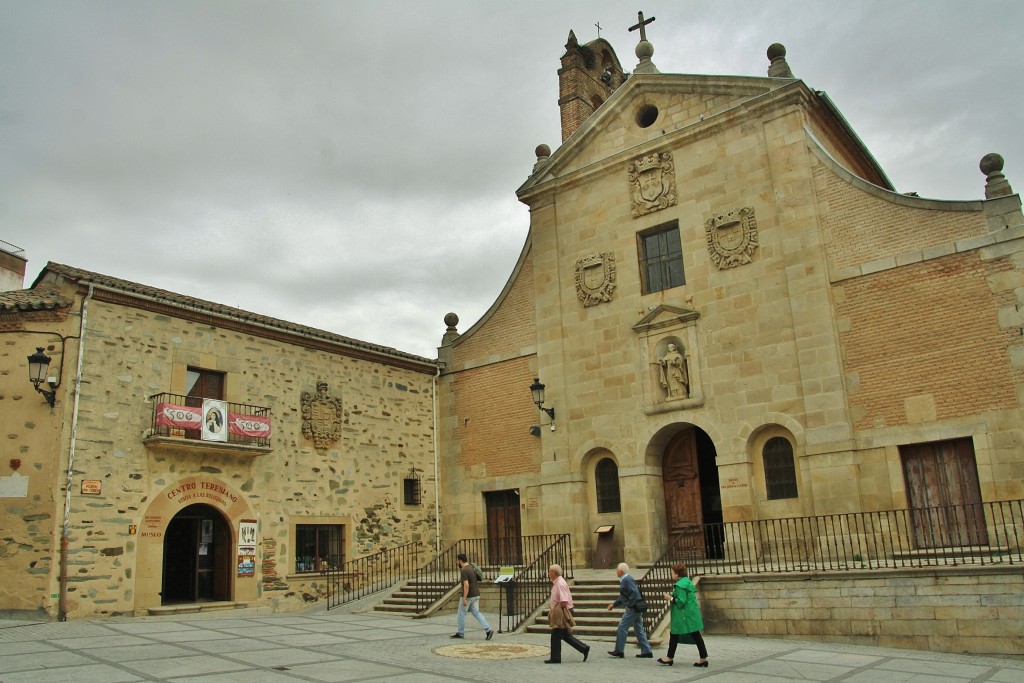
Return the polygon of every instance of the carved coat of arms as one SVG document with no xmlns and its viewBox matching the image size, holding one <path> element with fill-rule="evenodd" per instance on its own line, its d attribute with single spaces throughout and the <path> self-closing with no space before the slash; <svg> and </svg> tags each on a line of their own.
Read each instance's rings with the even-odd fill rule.
<svg viewBox="0 0 1024 683">
<path fill-rule="evenodd" d="M 717 215 L 707 220 L 705 225 L 707 244 L 711 260 L 721 269 L 727 269 L 751 262 L 751 256 L 758 246 L 758 234 L 754 210 L 751 206 Z"/>
<path fill-rule="evenodd" d="M 590 307 L 611 300 L 611 296 L 616 287 L 615 255 L 611 252 L 604 252 L 578 259 L 575 266 L 575 279 L 577 295 L 585 307 Z"/>
<path fill-rule="evenodd" d="M 319 449 L 327 449 L 340 438 L 343 425 L 342 399 L 328 395 L 328 386 L 326 382 L 317 382 L 317 393 L 303 392 L 301 398 L 302 422 L 302 432 L 304 436 L 313 440 L 315 447 Z"/>
<path fill-rule="evenodd" d="M 632 214 L 634 218 L 664 209 L 677 203 L 677 199 L 674 166 L 671 152 L 661 152 L 642 156 L 634 160 L 627 168 L 632 202 Z"/>
</svg>

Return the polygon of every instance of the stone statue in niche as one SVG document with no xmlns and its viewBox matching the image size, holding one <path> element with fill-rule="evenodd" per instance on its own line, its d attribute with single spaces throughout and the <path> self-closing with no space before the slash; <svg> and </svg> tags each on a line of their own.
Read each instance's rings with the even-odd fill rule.
<svg viewBox="0 0 1024 683">
<path fill-rule="evenodd" d="M 660 383 L 666 394 L 666 400 L 675 400 L 689 397 L 689 379 L 685 359 L 674 343 L 668 343 L 666 353 L 660 360 Z"/>
<path fill-rule="evenodd" d="M 341 398 L 329 396 L 327 382 L 317 382 L 317 393 L 303 392 L 301 398 L 302 424 L 302 432 L 304 436 L 313 440 L 316 449 L 327 449 L 340 438 L 343 424 L 343 414 Z"/>
<path fill-rule="evenodd" d="M 634 160 L 627 168 L 632 200 L 632 214 L 634 218 L 655 212 L 676 204 L 677 200 L 674 167 L 671 152 L 662 152 L 642 156 Z"/>
<path fill-rule="evenodd" d="M 610 301 L 616 286 L 616 273 L 614 252 L 603 252 L 599 254 L 591 255 L 577 260 L 575 268 L 575 282 L 578 299 L 587 307 Z"/>
<path fill-rule="evenodd" d="M 751 256 L 758 246 L 758 232 L 754 210 L 751 206 L 717 215 L 707 220 L 705 227 L 709 254 L 712 261 L 721 269 L 731 268 L 751 262 Z"/>
</svg>

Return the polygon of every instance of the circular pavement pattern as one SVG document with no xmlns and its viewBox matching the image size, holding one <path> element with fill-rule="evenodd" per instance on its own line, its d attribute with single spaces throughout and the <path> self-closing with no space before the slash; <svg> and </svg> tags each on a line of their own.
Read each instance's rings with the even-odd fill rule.
<svg viewBox="0 0 1024 683">
<path fill-rule="evenodd" d="M 457 644 L 433 648 L 432 653 L 442 656 L 465 659 L 502 660 L 549 656 L 549 647 L 515 643 L 494 643 L 486 642 L 477 644 Z"/>
</svg>

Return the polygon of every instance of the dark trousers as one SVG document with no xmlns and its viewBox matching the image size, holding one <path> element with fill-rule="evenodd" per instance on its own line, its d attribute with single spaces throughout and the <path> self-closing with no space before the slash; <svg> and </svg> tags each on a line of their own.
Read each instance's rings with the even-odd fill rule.
<svg viewBox="0 0 1024 683">
<path fill-rule="evenodd" d="M 699 631 L 695 631 L 689 635 L 693 640 L 698 649 L 699 656 L 702 660 L 707 658 L 707 652 L 705 644 Z M 668 652 L 666 657 L 670 660 L 674 659 L 677 646 L 679 642 L 680 634 L 672 633 L 670 637 Z"/>
<path fill-rule="evenodd" d="M 552 629 L 551 632 L 550 648 L 551 652 L 550 659 L 554 661 L 561 661 L 561 644 L 563 640 L 580 653 L 587 651 L 588 647 L 571 633 L 569 629 Z"/>
</svg>

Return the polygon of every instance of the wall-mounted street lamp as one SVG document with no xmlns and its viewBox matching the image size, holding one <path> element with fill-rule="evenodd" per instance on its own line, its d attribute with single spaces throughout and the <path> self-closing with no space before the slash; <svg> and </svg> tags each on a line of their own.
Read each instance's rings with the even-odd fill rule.
<svg viewBox="0 0 1024 683">
<path fill-rule="evenodd" d="M 534 381 L 530 388 L 533 401 L 537 407 L 548 415 L 551 420 L 551 430 L 554 431 L 555 410 L 553 407 L 547 408 L 543 406 L 545 398 L 545 385 L 540 382 L 538 377 Z"/>
<path fill-rule="evenodd" d="M 29 378 L 37 392 L 41 393 L 46 399 L 51 408 L 55 406 L 55 400 L 56 390 L 60 383 L 56 378 L 47 376 L 51 359 L 43 353 L 43 347 L 37 347 L 36 352 L 28 357 L 28 362 Z M 45 382 L 50 388 L 49 392 L 39 386 Z"/>
</svg>

